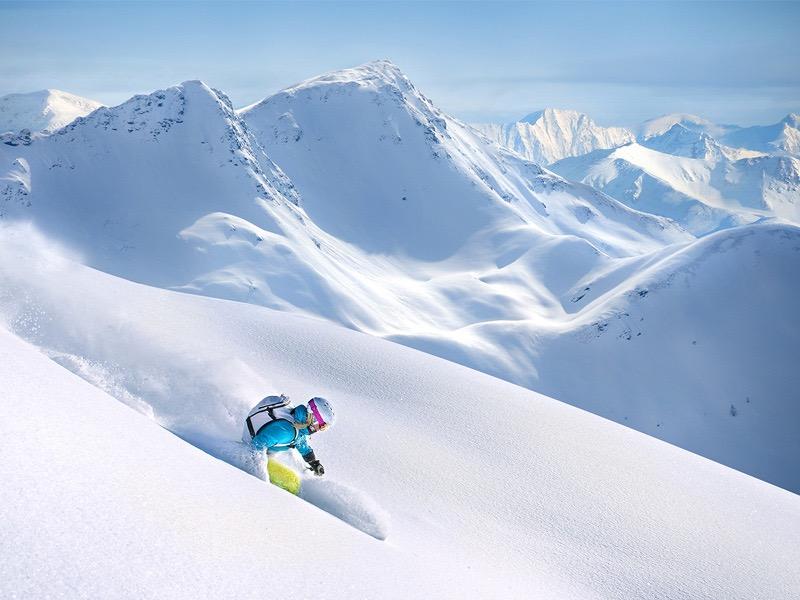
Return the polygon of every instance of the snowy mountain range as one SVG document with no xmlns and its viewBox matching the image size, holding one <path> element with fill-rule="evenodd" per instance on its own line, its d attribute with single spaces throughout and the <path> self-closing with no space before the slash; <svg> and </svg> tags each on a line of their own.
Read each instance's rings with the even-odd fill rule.
<svg viewBox="0 0 800 600">
<path fill-rule="evenodd" d="M 703 235 L 723 228 L 754 222 L 760 218 L 776 216 L 800 224 L 800 133 L 797 115 L 790 115 L 775 125 L 744 128 L 732 125 L 719 125 L 690 114 L 670 114 L 647 121 L 637 128 L 637 139 L 627 130 L 597 128 L 588 116 L 573 112 L 549 109 L 533 114 L 534 127 L 525 122 L 508 125 L 475 125 L 489 138 L 525 157 L 534 157 L 568 180 L 586 183 L 637 210 L 668 217 L 696 235 Z M 611 136 L 614 131 L 625 133 Z"/>
<path fill-rule="evenodd" d="M 17 547 L 0 565 L 0 595 L 38 596 L 66 588 L 86 597 L 249 596 L 264 580 L 252 561 L 269 541 L 290 539 L 282 559 L 295 566 L 315 556 L 315 578 L 299 578 L 299 595 L 343 597 L 475 597 L 626 598 L 792 598 L 799 587 L 800 481 L 800 374 L 794 366 L 800 341 L 793 301 L 800 291 L 800 228 L 797 223 L 798 160 L 784 152 L 734 146 L 718 129 L 683 116 L 651 124 L 638 142 L 625 130 L 604 130 L 577 113 L 545 111 L 530 118 L 526 148 L 561 158 L 548 170 L 440 110 L 395 65 L 380 60 L 301 82 L 238 111 L 222 91 L 194 80 L 83 114 L 59 129 L 0 139 L 0 375 L 6 401 L 0 404 L 1 533 Z M 313 439 L 331 477 L 304 480 L 300 499 L 263 484 L 264 464 L 239 442 L 243 418 L 258 398 L 282 391 L 300 400 L 323 394 L 337 405 L 337 427 Z M 759 129 L 749 139 L 773 138 Z"/>
<path fill-rule="evenodd" d="M 647 121 L 637 128 L 637 139 L 642 143 L 651 138 L 663 135 L 677 125 L 696 134 L 703 134 L 733 148 L 753 151 L 761 153 L 775 153 L 800 157 L 800 115 L 791 113 L 777 123 L 764 126 L 741 127 L 736 125 L 719 125 L 697 116 L 688 114 L 670 114 Z"/>
<path fill-rule="evenodd" d="M 797 438 L 787 424 L 796 413 L 787 379 L 799 340 L 780 328 L 770 339 L 757 332 L 775 330 L 796 283 L 779 269 L 797 269 L 797 228 L 782 224 L 720 233 L 720 238 L 699 241 L 667 219 L 631 209 L 588 186 L 567 181 L 486 140 L 472 128 L 441 112 L 391 63 L 381 61 L 311 79 L 237 112 L 224 94 L 192 81 L 98 111 L 28 145 L 0 145 L 0 213 L 6 221 L 26 221 L 79 256 L 83 264 L 138 282 L 315 316 L 435 354 L 567 401 L 791 489 L 800 489 Z M 777 269 L 770 295 L 753 297 L 760 288 L 736 277 L 725 296 L 726 315 L 747 314 L 755 301 L 764 307 L 740 331 L 740 344 L 692 358 L 691 368 L 654 370 L 652 365 L 681 365 L 695 341 L 716 349 L 728 345 L 732 327 L 698 308 L 679 318 L 687 339 L 675 339 L 675 310 L 684 303 L 705 307 L 706 282 L 753 261 L 758 249 L 738 241 L 784 239 L 752 275 L 757 279 Z M 775 377 L 746 378 L 755 352 L 774 361 Z M 758 397 L 759 411 L 731 413 L 730 406 L 749 402 Z M 706 277 L 687 277 L 706 264 L 716 265 Z M 736 442 L 744 433 L 752 442 L 744 449 Z M 625 148 L 663 154 L 632 143 Z M 589 376 L 575 378 L 575 363 Z M 788 418 L 776 421 L 770 416 L 783 411 Z"/>
<path fill-rule="evenodd" d="M 671 218 L 696 235 L 700 235 L 767 217 L 777 216 L 800 224 L 800 159 L 788 156 L 759 155 L 722 146 L 704 134 L 693 134 L 684 129 L 677 133 L 674 127 L 663 135 L 654 137 L 640 144 L 634 143 L 611 150 L 596 151 L 580 157 L 565 159 L 550 166 L 553 171 L 571 180 L 583 182 L 603 191 L 633 208 Z"/>
<path fill-rule="evenodd" d="M 52 132 L 68 124 L 78 117 L 87 115 L 103 105 L 99 102 L 54 89 L 48 89 L 35 92 L 22 94 L 10 94 L 0 97 L 0 134 L 9 133 L 15 133 L 25 130 L 32 132 Z"/>
<path fill-rule="evenodd" d="M 697 116 L 686 114 L 671 114 L 647 121 L 638 127 L 637 141 L 644 144 L 652 138 L 664 135 L 676 126 L 699 135 L 701 134 L 718 141 L 731 148 L 744 151 L 800 157 L 800 116 L 792 113 L 773 125 L 743 127 L 732 125 L 719 125 Z"/>
<path fill-rule="evenodd" d="M 567 157 L 582 155 L 598 149 L 613 148 L 634 141 L 635 137 L 629 130 L 619 127 L 600 127 L 587 115 L 576 111 L 548 108 L 533 113 L 516 122 L 502 125 L 492 124 L 473 124 L 474 128 L 501 145 L 511 149 L 527 159 L 538 164 L 547 165 Z"/>
<path fill-rule="evenodd" d="M 800 115 L 792 113 L 788 115 L 777 124 L 765 126 L 757 126 L 737 129 L 720 138 L 726 143 L 733 146 L 746 148 L 763 152 L 777 152 L 800 157 Z"/>
</svg>

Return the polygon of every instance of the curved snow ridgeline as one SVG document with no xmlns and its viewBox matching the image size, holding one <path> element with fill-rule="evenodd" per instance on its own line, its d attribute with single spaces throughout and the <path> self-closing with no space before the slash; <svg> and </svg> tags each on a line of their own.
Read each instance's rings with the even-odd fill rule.
<svg viewBox="0 0 800 600">
<path fill-rule="evenodd" d="M 15 337 L 0 331 L 0 366 L 5 400 L 0 405 L 2 540 L 15 546 L 0 563 L 1 593 L 36 596 L 67 589 L 79 596 L 133 597 L 270 596 L 266 573 L 292 573 L 313 563 L 314 577 L 298 577 L 295 594 L 317 597 L 463 597 L 465 588 L 478 597 L 791 599 L 799 588 L 800 498 L 790 493 L 634 431 L 515 386 L 413 350 L 320 321 L 244 304 L 182 294 L 134 284 L 76 264 L 31 231 L 4 231 L 0 272 L 0 313 L 4 326 L 89 382 L 84 383 Z M 238 440 L 242 419 L 256 398 L 278 389 L 300 399 L 319 393 L 337 402 L 338 426 L 312 440 L 330 475 L 369 494 L 392 515 L 392 532 L 386 543 L 374 540 L 298 499 L 203 454 L 156 426 L 156 422 L 212 454 Z M 151 416 L 155 423 L 118 404 L 110 395 Z"/>
</svg>

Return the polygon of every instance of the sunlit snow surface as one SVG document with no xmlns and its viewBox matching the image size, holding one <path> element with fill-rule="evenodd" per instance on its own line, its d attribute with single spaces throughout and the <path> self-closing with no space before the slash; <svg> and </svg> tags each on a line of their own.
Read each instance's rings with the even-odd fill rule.
<svg viewBox="0 0 800 600">
<path fill-rule="evenodd" d="M 667 219 L 636 211 L 585 185 L 569 182 L 492 143 L 466 125 L 441 112 L 391 62 L 379 61 L 310 79 L 237 113 L 223 93 L 195 80 L 133 99 L 117 107 L 104 108 L 28 145 L 0 144 L 0 219 L 7 223 L 31 221 L 48 239 L 68 246 L 79 262 L 133 281 L 318 317 L 438 355 L 595 412 L 793 490 L 800 489 L 796 355 L 800 348 L 791 301 L 797 294 L 797 228 L 780 220 L 729 230 L 698 240 Z M 655 156 L 659 173 L 680 175 L 691 189 L 708 189 L 706 162 L 631 144 L 615 150 L 630 159 Z M 60 363 L 85 372 L 90 366 L 80 352 L 54 355 Z M 228 364 L 232 379 L 249 382 L 258 375 Z M 170 373 L 137 384 L 173 388 Z M 693 201 L 712 222 L 724 210 Z M 741 176 L 745 188 L 758 179 Z M 250 395 L 263 393 L 256 382 Z"/>
<path fill-rule="evenodd" d="M 408 597 L 611 598 L 795 598 L 800 587 L 800 497 L 644 435 L 518 387 L 401 346 L 312 319 L 245 304 L 181 294 L 131 283 L 75 264 L 61 250 L 29 231 L 3 236 L 0 305 L 5 332 L 0 332 L 0 376 L 5 386 L 0 418 L 3 459 L 0 463 L 0 537 L 4 550 L 0 568 L 0 593 L 5 597 L 283 597 L 283 590 L 267 585 L 271 573 L 301 573 L 291 585 L 302 597 Z M 337 403 L 338 425 L 312 440 L 332 479 L 368 495 L 391 516 L 391 532 L 382 543 L 306 503 L 183 442 L 187 440 L 213 455 L 238 440 L 243 419 L 256 397 L 279 390 L 299 399 L 321 393 Z M 77 372 L 95 387 L 78 379 L 46 356 Z M 130 411 L 101 389 L 135 409 Z"/>
</svg>

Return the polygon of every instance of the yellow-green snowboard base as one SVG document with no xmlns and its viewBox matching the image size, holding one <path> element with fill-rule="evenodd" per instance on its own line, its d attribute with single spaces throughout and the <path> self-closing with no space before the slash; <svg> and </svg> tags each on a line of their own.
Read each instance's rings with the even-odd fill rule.
<svg viewBox="0 0 800 600">
<path fill-rule="evenodd" d="M 298 495 L 301 487 L 301 479 L 299 475 L 290 468 L 274 459 L 269 457 L 267 467 L 270 482 L 275 485 L 295 495 Z"/>
</svg>

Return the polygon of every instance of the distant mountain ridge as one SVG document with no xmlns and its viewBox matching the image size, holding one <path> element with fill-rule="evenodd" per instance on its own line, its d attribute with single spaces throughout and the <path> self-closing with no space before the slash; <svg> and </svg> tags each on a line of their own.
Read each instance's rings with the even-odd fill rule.
<svg viewBox="0 0 800 600">
<path fill-rule="evenodd" d="M 651 136 L 639 142 L 642 146 L 675 156 L 681 156 L 689 158 L 700 158 L 704 159 L 724 157 L 733 160 L 745 158 L 757 158 L 765 155 L 764 153 L 740 148 L 735 148 L 721 144 L 711 136 L 703 131 L 691 130 L 681 123 L 677 123 L 668 130 L 661 134 Z"/>
<path fill-rule="evenodd" d="M 587 115 L 576 111 L 548 108 L 530 114 L 516 122 L 507 124 L 472 124 L 475 128 L 494 141 L 539 164 L 548 165 L 563 159 L 583 155 L 596 150 L 611 149 L 636 141 L 648 147 L 656 147 L 649 141 L 667 135 L 674 136 L 678 130 L 695 136 L 703 135 L 729 148 L 762 154 L 773 153 L 800 157 L 800 115 L 791 113 L 773 125 L 744 127 L 727 124 L 717 124 L 698 116 L 685 113 L 673 113 L 647 120 L 633 130 L 620 127 L 600 127 Z M 668 152 L 669 148 L 664 147 L 662 151 Z"/>
<path fill-rule="evenodd" d="M 695 115 L 684 113 L 673 113 L 650 119 L 644 122 L 637 127 L 637 139 L 642 141 L 655 136 L 659 136 L 664 134 L 676 125 L 679 125 L 692 132 L 701 133 L 717 138 L 731 131 L 738 129 L 740 127 L 733 125 L 718 125 L 704 118 Z"/>
<path fill-rule="evenodd" d="M 99 102 L 54 89 L 48 89 L 35 92 L 22 94 L 10 94 L 0 97 L 0 134 L 10 132 L 15 133 L 25 129 L 33 132 L 52 132 L 68 124 L 77 118 L 86 115 L 103 106 Z"/>
<path fill-rule="evenodd" d="M 494 141 L 517 152 L 522 156 L 538 164 L 547 165 L 563 158 L 585 154 L 594 150 L 616 147 L 632 141 L 636 138 L 629 130 L 619 127 L 600 127 L 588 115 L 572 110 L 547 108 L 530 114 L 517 122 L 503 125 L 487 124 L 473 124 L 472 126 Z"/>
<path fill-rule="evenodd" d="M 800 115 L 791 113 L 774 125 L 745 127 L 738 129 L 727 134 L 721 138 L 724 143 L 732 146 L 765 152 L 778 152 L 800 157 Z"/>
<path fill-rule="evenodd" d="M 774 216 L 800 223 L 800 141 L 799 116 L 792 113 L 775 125 L 742 128 L 734 125 L 718 125 L 696 115 L 675 113 L 648 120 L 637 128 L 637 137 L 627 130 L 598 129 L 588 116 L 572 111 L 548 109 L 532 113 L 519 122 L 508 125 L 480 125 L 474 126 L 501 145 L 527 158 L 534 157 L 568 180 L 586 183 L 638 210 L 670 218 L 697 235 Z M 549 158 L 561 156 L 552 163 Z"/>
<path fill-rule="evenodd" d="M 751 152 L 724 147 L 701 133 L 694 142 L 677 147 L 667 133 L 638 144 L 633 144 L 610 150 L 596 151 L 583 156 L 565 159 L 549 167 L 567 179 L 586 183 L 639 210 L 671 218 L 696 235 L 704 235 L 713 231 L 752 222 L 765 217 L 781 217 L 800 224 L 800 160 L 789 156 L 755 155 Z M 662 152 L 666 144 L 672 153 Z"/>
<path fill-rule="evenodd" d="M 637 131 L 637 139 L 641 144 L 652 138 L 666 134 L 670 129 L 677 125 L 696 133 L 706 135 L 729 147 L 764 153 L 776 153 L 800 157 L 800 115 L 792 112 L 775 124 L 743 127 L 736 125 L 720 125 L 695 115 L 676 113 L 649 120 L 640 125 Z"/>
</svg>

